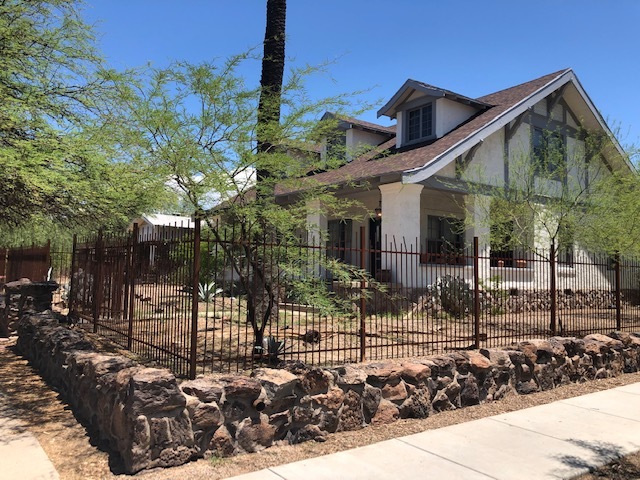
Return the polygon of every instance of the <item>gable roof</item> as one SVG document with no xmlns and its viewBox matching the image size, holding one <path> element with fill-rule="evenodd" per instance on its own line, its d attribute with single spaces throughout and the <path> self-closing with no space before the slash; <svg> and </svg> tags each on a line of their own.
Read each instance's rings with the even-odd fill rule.
<svg viewBox="0 0 640 480">
<path fill-rule="evenodd" d="M 431 97 L 444 97 L 454 101 L 482 109 L 493 106 L 478 99 L 473 99 L 449 90 L 444 89 L 411 79 L 408 79 L 396 93 L 377 113 L 378 117 L 385 115 L 395 119 L 397 111 L 396 107 L 407 99 L 415 90 Z"/>
<path fill-rule="evenodd" d="M 364 130 L 390 135 L 395 135 L 396 129 L 396 125 L 389 126 L 385 126 L 343 115 L 330 112 L 326 112 L 322 117 L 323 120 L 327 118 L 334 118 L 336 119 L 347 128 L 358 127 Z"/>
<path fill-rule="evenodd" d="M 511 122 L 538 102 L 569 82 L 573 84 L 587 105 L 595 122 L 609 134 L 622 157 L 626 158 L 624 152 L 584 90 L 571 69 L 564 69 L 512 87 L 478 98 L 477 103 L 491 106 L 473 116 L 442 137 L 430 143 L 400 150 L 394 154 L 395 139 L 386 142 L 373 151 L 366 154 L 337 169 L 320 173 L 309 178 L 321 185 L 337 185 L 348 182 L 360 181 L 388 175 L 402 175 L 403 183 L 417 183 L 425 180 L 490 135 Z M 277 194 L 292 193 L 282 188 Z"/>
<path fill-rule="evenodd" d="M 454 135 L 446 144 L 448 148 L 438 152 L 426 163 L 420 166 L 406 169 L 403 173 L 403 183 L 417 183 L 430 177 L 447 164 L 455 160 L 457 156 L 464 153 L 493 133 L 505 126 L 539 102 L 563 86 L 570 83 L 576 88 L 587 107 L 595 122 L 612 140 L 617 151 L 631 169 L 632 167 L 626 155 L 599 112 L 584 90 L 572 69 L 565 69 L 539 78 L 535 80 L 481 97 L 482 101 L 494 103 L 494 107 L 453 131 Z M 448 134 L 441 138 L 446 139 L 452 135 Z"/>
</svg>

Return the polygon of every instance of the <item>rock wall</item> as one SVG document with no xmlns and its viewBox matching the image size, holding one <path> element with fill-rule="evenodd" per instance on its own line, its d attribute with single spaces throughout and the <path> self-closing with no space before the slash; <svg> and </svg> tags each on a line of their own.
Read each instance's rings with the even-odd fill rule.
<svg viewBox="0 0 640 480">
<path fill-rule="evenodd" d="M 149 468 L 173 466 L 185 463 L 198 453 L 194 440 L 192 425 L 186 405 L 186 398 L 182 393 L 174 375 L 166 370 L 142 367 L 126 357 L 99 353 L 82 332 L 59 325 L 50 312 L 38 314 L 28 314 L 21 318 L 18 329 L 18 349 L 37 367 L 44 378 L 56 387 L 71 406 L 78 417 L 88 424 L 122 456 L 127 474 Z"/>
<path fill-rule="evenodd" d="M 544 311 L 551 311 L 551 293 L 547 290 L 485 289 L 480 291 L 480 305 L 483 311 L 499 314 Z M 444 310 L 450 313 L 470 313 L 473 307 L 473 290 L 462 280 L 463 287 L 457 286 L 446 291 L 452 298 L 462 298 L 462 301 L 449 302 L 449 305 L 444 305 L 442 300 L 447 294 L 434 289 L 422 294 L 413 305 L 414 314 L 418 311 L 433 311 L 437 312 Z M 616 305 L 615 292 L 604 290 L 574 290 L 568 289 L 556 291 L 557 310 L 615 309 Z M 622 307 L 637 306 L 639 301 L 637 291 L 621 290 Z"/>
<path fill-rule="evenodd" d="M 334 368 L 317 368 L 298 363 L 285 364 L 279 369 L 257 369 L 249 376 L 208 376 L 178 383 L 169 371 L 142 367 L 122 356 L 99 354 L 79 331 L 60 326 L 48 313 L 23 316 L 19 330 L 19 347 L 41 371 L 43 376 L 59 388 L 79 416 L 97 428 L 102 436 L 123 456 L 129 474 L 150 467 L 178 465 L 198 456 L 226 456 L 259 451 L 277 442 L 297 443 L 309 440 L 323 441 L 328 433 L 362 428 L 369 424 L 386 424 L 401 418 L 423 418 L 438 412 L 501 399 L 506 395 L 526 394 L 566 384 L 638 371 L 640 363 L 640 335 L 617 332 L 607 335 L 594 334 L 581 339 L 560 337 L 522 342 L 509 348 L 474 351 L 463 351 L 405 362 L 350 365 Z"/>
<path fill-rule="evenodd" d="M 517 313 L 531 311 L 549 311 L 551 307 L 551 292 L 547 290 L 535 291 L 514 291 L 484 291 L 481 303 L 487 310 L 502 313 Z M 600 290 L 568 290 L 558 290 L 556 298 L 558 310 L 590 309 L 595 308 L 600 309 L 615 308 L 615 292 Z M 627 292 L 622 292 L 622 299 L 627 305 L 629 302 Z"/>
<path fill-rule="evenodd" d="M 4 284 L 2 289 L 4 293 L 1 298 L 0 305 L 0 336 L 5 337 L 16 333 L 18 321 L 25 312 L 40 312 L 45 311 L 51 308 L 53 291 L 57 290 L 59 286 L 56 282 L 51 281 L 39 282 L 33 282 L 27 278 L 22 279 Z"/>
</svg>

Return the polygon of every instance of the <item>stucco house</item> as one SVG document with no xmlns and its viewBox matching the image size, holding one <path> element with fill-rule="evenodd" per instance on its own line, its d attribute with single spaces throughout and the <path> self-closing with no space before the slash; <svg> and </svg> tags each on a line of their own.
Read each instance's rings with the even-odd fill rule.
<svg viewBox="0 0 640 480">
<path fill-rule="evenodd" d="M 311 177 L 314 182 L 337 186 L 336 194 L 358 199 L 371 213 L 371 219 L 328 218 L 316 213 L 308 216 L 309 228 L 327 231 L 330 245 L 350 247 L 361 227 L 365 228 L 368 247 L 379 247 L 381 241 L 422 253 L 400 269 L 384 253 L 367 259 L 369 270 L 390 269 L 392 280 L 408 287 L 422 287 L 434 281 L 429 264 L 436 262 L 444 263 L 453 275 L 471 267 L 466 260 L 450 256 L 443 262 L 444 248 L 469 246 L 475 237 L 481 238 L 481 250 L 487 258 L 481 262 L 482 276 L 488 278 L 498 275 L 505 281 L 514 283 L 540 282 L 546 274 L 532 268 L 517 252 L 500 252 L 501 261 L 492 261 L 487 222 L 474 222 L 462 234 L 451 224 L 467 215 L 481 215 L 470 207 L 479 199 L 477 193 L 472 194 L 459 179 L 460 171 L 471 171 L 478 166 L 495 186 L 508 184 L 516 161 L 540 148 L 546 137 L 543 131 L 553 131 L 554 141 L 560 142 L 568 155 L 584 155 L 584 141 L 580 131 L 602 132 L 612 145 L 594 159 L 610 171 L 633 169 L 626 155 L 572 70 L 566 69 L 478 98 L 473 98 L 415 80 L 407 80 L 377 114 L 395 120 L 395 126 L 387 127 L 353 119 L 341 119 L 339 126 L 344 132 L 342 139 L 348 151 L 362 145 L 376 146 L 374 150 L 347 160 L 340 168 L 316 174 Z M 579 269 L 567 262 L 558 271 L 569 283 L 580 276 Z M 284 202 L 296 193 L 282 189 L 276 192 Z M 610 281 L 608 272 L 596 272 L 604 286 Z M 578 173 L 585 182 L 589 182 L 589 174 Z M 565 256 L 570 257 L 575 245 L 566 249 Z M 423 269 L 424 275 L 408 274 Z M 594 167 L 585 160 L 585 170 Z"/>
</svg>

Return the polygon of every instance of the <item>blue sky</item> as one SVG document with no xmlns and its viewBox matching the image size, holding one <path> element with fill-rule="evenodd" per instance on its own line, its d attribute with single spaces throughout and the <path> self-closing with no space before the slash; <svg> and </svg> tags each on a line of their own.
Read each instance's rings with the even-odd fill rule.
<svg viewBox="0 0 640 480">
<path fill-rule="evenodd" d="M 375 112 L 409 77 L 472 97 L 478 97 L 568 67 L 573 68 L 592 100 L 611 125 L 621 126 L 620 142 L 640 144 L 640 76 L 639 49 L 640 1 L 634 0 L 405 0 L 289 0 L 287 15 L 287 54 L 290 65 L 318 64 L 329 60 L 331 75 L 315 77 L 308 87 L 318 97 L 364 89 L 371 89 L 363 98 L 377 107 L 359 117 L 388 125 L 387 118 L 376 119 Z M 173 60 L 201 61 L 227 57 L 259 45 L 264 35 L 266 0 L 86 0 L 84 14 L 87 21 L 95 25 L 99 38 L 99 48 L 115 68 L 142 66 L 148 62 L 160 68 Z M 244 72 L 249 82 L 259 82 L 258 68 Z"/>
</svg>

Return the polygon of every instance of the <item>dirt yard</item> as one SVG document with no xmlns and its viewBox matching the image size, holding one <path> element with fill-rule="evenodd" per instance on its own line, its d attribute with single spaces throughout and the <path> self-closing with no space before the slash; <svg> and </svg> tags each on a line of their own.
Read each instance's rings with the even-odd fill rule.
<svg viewBox="0 0 640 480">
<path fill-rule="evenodd" d="M 371 314 L 362 319 L 355 314 L 351 317 L 327 317 L 310 307 L 300 305 L 280 305 L 278 320 L 266 328 L 265 335 L 283 343 L 277 357 L 282 360 L 299 360 L 308 364 L 331 365 L 359 361 L 363 343 L 367 360 L 378 360 L 406 358 L 475 347 L 475 318 L 468 314 L 458 318 L 441 311 L 413 311 L 409 308 L 393 313 Z M 158 365 L 172 368 L 178 375 L 186 375 L 189 364 L 191 311 L 187 301 L 190 297 L 175 286 L 163 291 L 145 285 L 136 299 L 134 321 L 131 331 L 134 339 L 132 343 L 133 352 L 157 361 Z M 222 372 L 251 369 L 253 365 L 253 330 L 247 320 L 246 301 L 240 298 L 219 298 L 198 304 L 198 373 Z M 550 313 L 547 309 L 512 313 L 483 311 L 479 321 L 480 347 L 497 347 L 534 337 L 550 336 Z M 616 309 L 591 307 L 557 310 L 556 333 L 567 336 L 581 336 L 591 333 L 607 333 L 616 329 Z M 129 322 L 121 317 L 101 317 L 99 332 L 126 347 Z M 640 308 L 625 304 L 621 317 L 621 331 L 640 330 Z M 83 322 L 83 327 L 92 332 L 92 325 Z M 365 332 L 364 341 L 360 333 L 362 326 Z"/>
<path fill-rule="evenodd" d="M 79 424 L 67 404 L 14 350 L 15 339 L 0 339 L 0 406 L 26 423 L 29 430 L 35 435 L 54 464 L 62 480 L 82 480 L 127 478 L 117 457 L 96 440 L 95 434 Z M 246 455 L 225 459 L 202 459 L 180 467 L 142 472 L 136 478 L 198 480 L 224 478 L 281 464 L 336 452 L 388 439 L 529 407 L 640 381 L 640 372 L 620 377 L 561 387 L 551 391 L 537 393 L 526 396 L 510 396 L 501 401 L 438 414 L 423 420 L 402 420 L 390 425 L 376 427 L 370 426 L 362 430 L 331 435 L 325 443 L 310 442 L 294 446 L 278 445 L 257 454 Z M 598 472 L 582 477 L 581 480 L 592 480 L 598 478 L 629 479 L 639 477 L 640 456 L 636 455 L 616 462 Z"/>
</svg>

